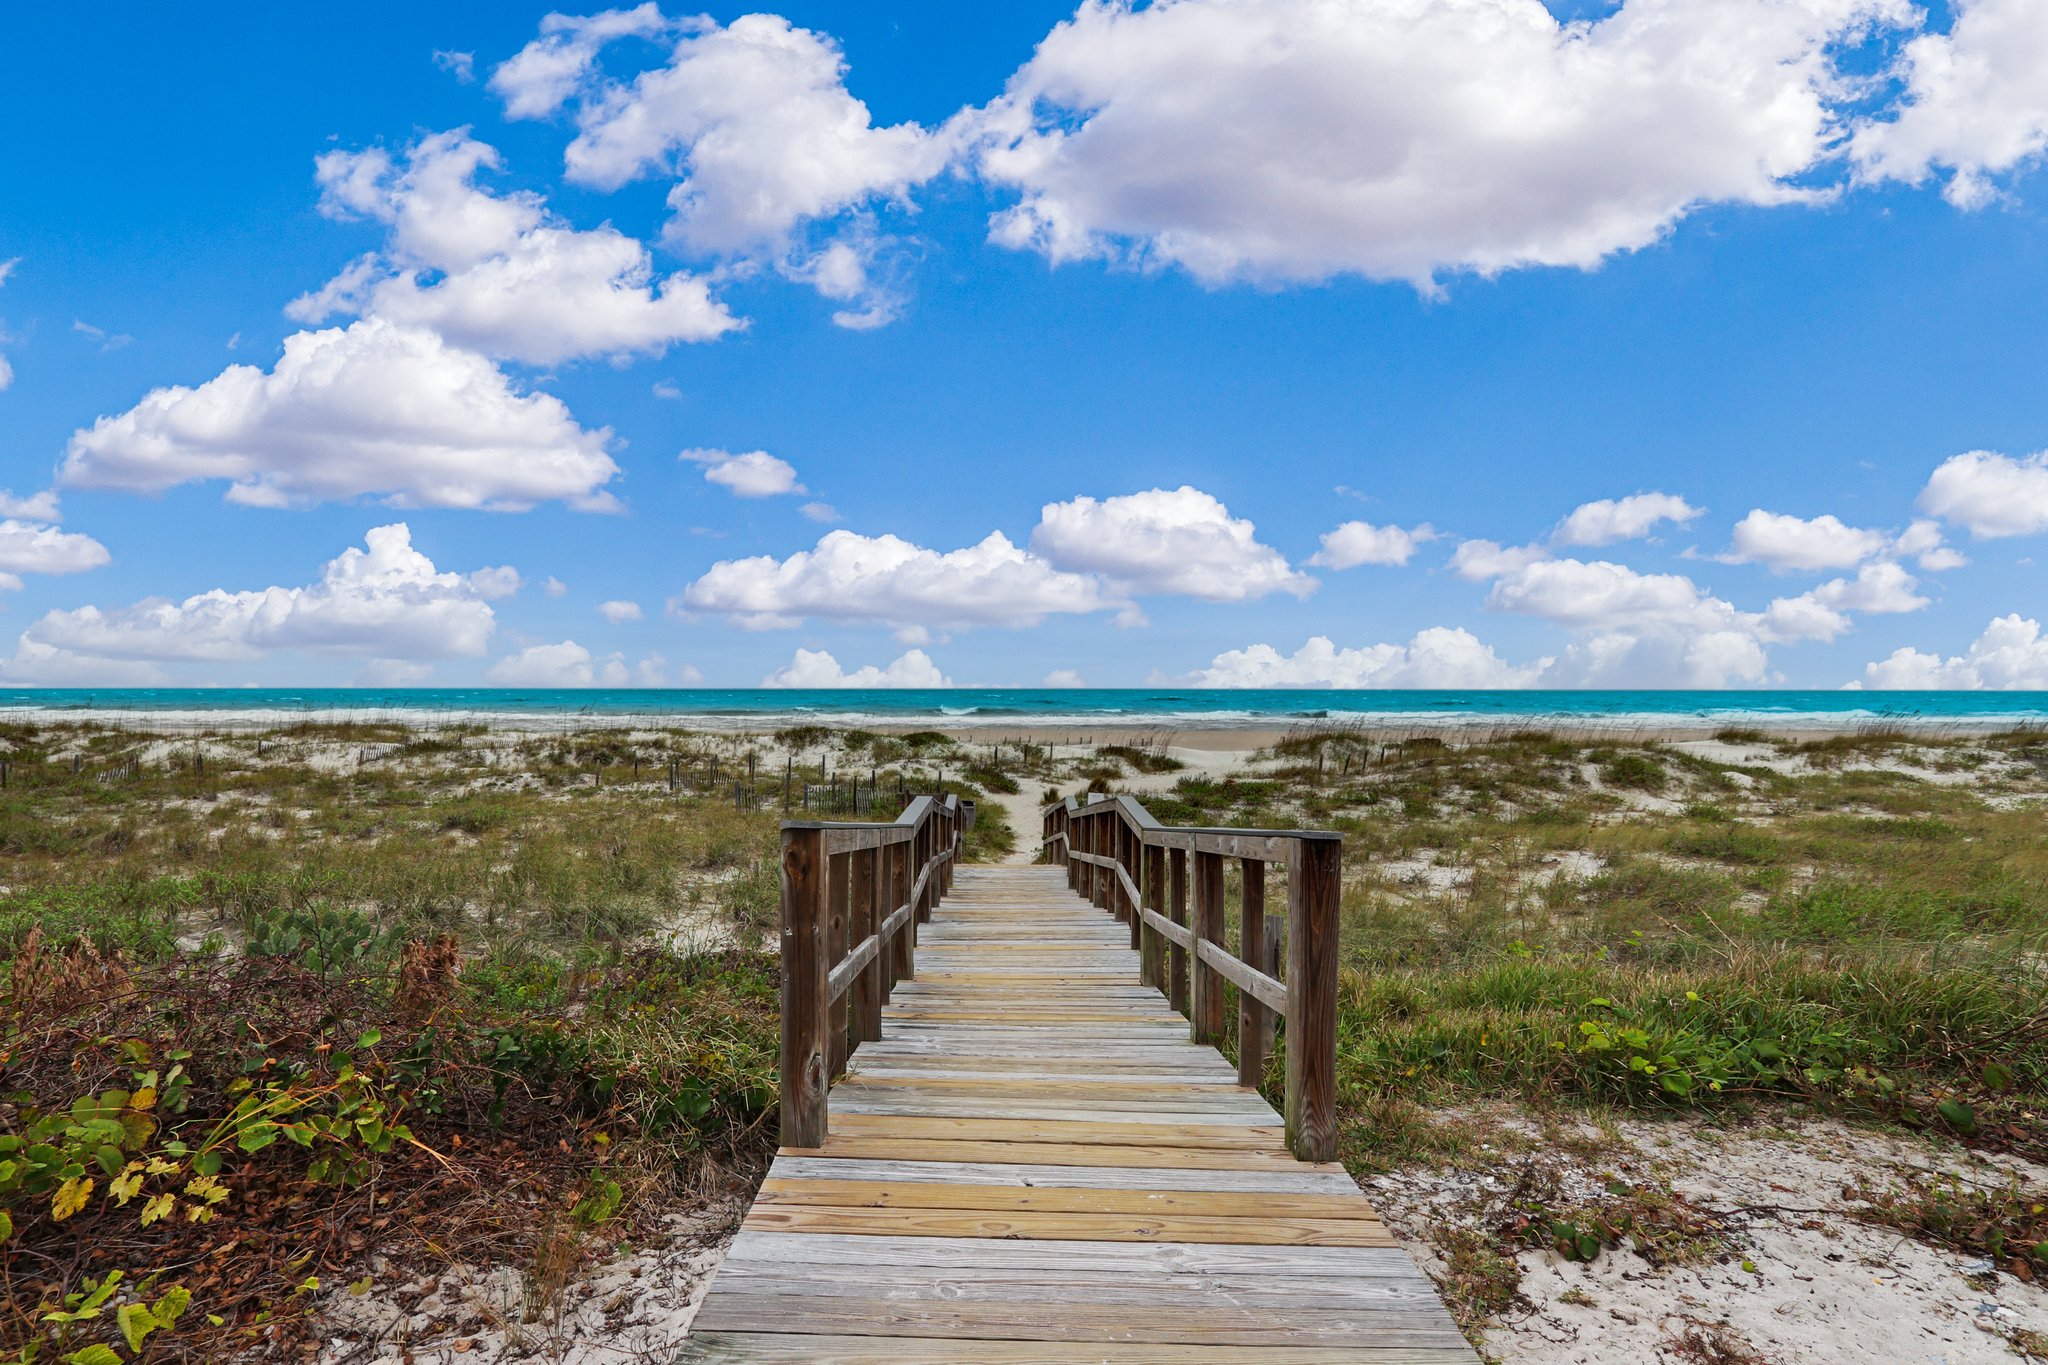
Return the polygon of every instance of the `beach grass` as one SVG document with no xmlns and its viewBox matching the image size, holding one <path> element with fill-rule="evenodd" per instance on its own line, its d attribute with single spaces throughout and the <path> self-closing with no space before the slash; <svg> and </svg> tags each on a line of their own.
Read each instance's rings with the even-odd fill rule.
<svg viewBox="0 0 2048 1365">
<path fill-rule="evenodd" d="M 789 815 L 889 820 L 918 791 L 951 790 L 981 803 L 967 856 L 995 861 L 1037 835 L 1002 818 L 1050 791 L 1132 791 L 1163 823 L 1341 830 L 1345 835 L 1339 1071 L 1344 1158 L 1360 1174 L 1466 1161 L 1502 1134 L 1442 1118 L 1509 1100 L 1545 1125 L 1631 1114 L 1747 1119 L 1793 1111 L 2034 1156 L 2048 1154 L 2048 1002 L 2041 956 L 2048 931 L 2048 741 L 2037 733 L 1949 738 L 1875 732 L 1812 742 L 1741 729 L 1693 742 L 1508 732 L 1464 744 L 1343 729 L 1296 734 L 1244 763 L 1144 741 L 1082 747 L 800 727 L 777 734 L 310 724 L 167 738 L 99 726 L 16 726 L 0 731 L 0 957 L 6 960 L 0 1130 L 51 1158 L 2 1178 L 0 1353 L 54 1340 L 45 1315 L 114 1274 L 193 1292 L 194 1314 L 151 1346 L 157 1360 L 201 1360 L 250 1345 L 288 1349 L 315 1330 L 309 1277 L 362 1274 L 373 1253 L 394 1277 L 453 1262 L 545 1267 L 549 1283 L 720 1190 L 746 1191 L 770 1154 L 776 1092 L 778 821 Z M 1499 1287 L 1502 1245 L 1467 1239 L 1450 1291 L 1480 1322 Z M 1947 1227 L 1927 1201 L 1901 1196 L 1900 1226 Z M 366 1197 L 404 1234 L 358 1232 Z"/>
</svg>

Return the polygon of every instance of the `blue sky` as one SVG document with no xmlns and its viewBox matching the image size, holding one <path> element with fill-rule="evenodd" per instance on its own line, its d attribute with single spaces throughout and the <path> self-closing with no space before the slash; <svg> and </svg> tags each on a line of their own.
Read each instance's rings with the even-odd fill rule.
<svg viewBox="0 0 2048 1365">
<path fill-rule="evenodd" d="M 11 491 L 0 536 L 0 680 L 26 684 L 874 681 L 1285 685 L 2048 686 L 2041 557 L 2048 526 L 2041 147 L 2048 141 L 2048 16 L 2029 0 L 1921 10 L 1892 0 L 1646 0 L 1543 8 L 1531 0 L 1177 0 L 1145 6 L 815 4 L 760 11 L 365 5 L 348 14 L 26 11 L 0 49 L 0 88 L 18 135 L 0 144 L 0 483 Z"/>
</svg>

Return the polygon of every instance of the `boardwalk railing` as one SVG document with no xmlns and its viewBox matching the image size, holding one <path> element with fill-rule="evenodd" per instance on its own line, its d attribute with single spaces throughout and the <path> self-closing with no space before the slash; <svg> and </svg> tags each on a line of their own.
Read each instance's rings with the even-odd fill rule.
<svg viewBox="0 0 2048 1365">
<path fill-rule="evenodd" d="M 1070 797 L 1043 810 L 1043 847 L 1048 860 L 1066 867 L 1071 888 L 1130 925 L 1132 947 L 1139 949 L 1141 983 L 1164 991 L 1172 1007 L 1189 1018 L 1193 1042 L 1215 1044 L 1226 1028 L 1224 983 L 1238 988 L 1239 1083 L 1257 1086 L 1273 1044 L 1276 1017 L 1285 1025 L 1285 1133 L 1290 1150 L 1303 1161 L 1330 1161 L 1336 1157 L 1335 1077 L 1341 836 L 1326 832 L 1161 826 L 1133 797 L 1115 795 L 1081 804 Z M 1241 911 L 1238 953 L 1226 946 L 1225 859 L 1241 861 Z M 1285 920 L 1265 914 L 1267 865 L 1280 864 L 1286 872 Z"/>
<path fill-rule="evenodd" d="M 789 822 L 782 826 L 781 919 L 782 998 L 780 1140 L 783 1147 L 821 1146 L 827 1131 L 829 1086 L 841 1074 L 854 1047 L 881 1037 L 882 1008 L 897 983 L 914 976 L 916 929 L 951 885 L 961 842 L 974 817 L 974 804 L 951 797 L 918 796 L 895 822 L 883 823 Z"/>
</svg>

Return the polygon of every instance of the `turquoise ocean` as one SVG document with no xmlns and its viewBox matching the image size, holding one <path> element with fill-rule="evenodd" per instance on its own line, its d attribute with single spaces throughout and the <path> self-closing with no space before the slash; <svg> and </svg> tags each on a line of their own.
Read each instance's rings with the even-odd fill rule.
<svg viewBox="0 0 2048 1365">
<path fill-rule="evenodd" d="M 798 723 L 1040 728 L 1044 726 L 1262 728 L 1311 724 L 1456 728 L 1528 725 L 1763 726 L 1841 729 L 1888 725 L 1983 728 L 2048 725 L 2048 692 L 1681 691 L 1269 690 L 1001 688 L 789 690 L 782 689 L 258 688 L 213 689 L 0 689 L 0 715 L 125 723 L 287 723 L 294 719 L 382 718 L 428 724 L 464 718 L 609 723 L 632 721 L 735 729 Z"/>
</svg>

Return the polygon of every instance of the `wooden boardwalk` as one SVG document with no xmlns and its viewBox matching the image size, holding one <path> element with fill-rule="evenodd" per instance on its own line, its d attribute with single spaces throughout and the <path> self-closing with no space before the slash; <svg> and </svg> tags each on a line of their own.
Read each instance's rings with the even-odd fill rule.
<svg viewBox="0 0 2048 1365">
<path fill-rule="evenodd" d="M 1127 927 L 1069 890 L 1063 867 L 964 867 L 930 921 L 917 927 L 916 978 L 898 983 L 882 1016 L 882 1039 L 863 1042 L 830 1097 L 830 1130 L 821 1148 L 781 1150 L 697 1316 L 684 1361 L 878 1365 L 1035 1363 L 1476 1365 L 1429 1282 L 1393 1240 L 1341 1165 L 1296 1162 L 1283 1141 L 1281 1118 L 1213 1049 L 1189 1042 L 1189 1023 L 1140 979 Z"/>
</svg>

